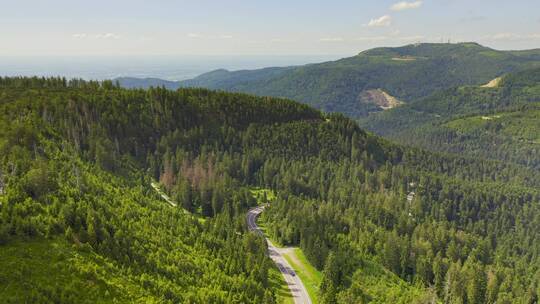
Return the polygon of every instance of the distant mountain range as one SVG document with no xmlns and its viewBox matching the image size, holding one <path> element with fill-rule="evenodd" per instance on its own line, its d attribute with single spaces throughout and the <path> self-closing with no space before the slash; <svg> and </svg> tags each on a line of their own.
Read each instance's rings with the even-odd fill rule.
<svg viewBox="0 0 540 304">
<path fill-rule="evenodd" d="M 253 70 L 227 71 L 222 69 L 203 74 L 193 79 L 176 82 L 152 78 L 141 79 L 133 78 L 117 78 L 122 87 L 133 88 L 147 88 L 153 86 L 163 86 L 170 89 L 176 89 L 182 87 L 199 87 L 269 96 L 290 98 L 329 112 L 340 112 L 354 118 L 366 117 L 370 113 L 376 112 L 426 97 L 437 91 L 458 86 L 483 84 L 501 75 L 531 67 L 540 66 L 540 49 L 523 51 L 499 51 L 474 43 L 460 43 L 456 44 L 415 44 L 394 48 L 376 48 L 362 52 L 355 56 L 334 61 L 291 67 L 276 67 Z"/>
</svg>

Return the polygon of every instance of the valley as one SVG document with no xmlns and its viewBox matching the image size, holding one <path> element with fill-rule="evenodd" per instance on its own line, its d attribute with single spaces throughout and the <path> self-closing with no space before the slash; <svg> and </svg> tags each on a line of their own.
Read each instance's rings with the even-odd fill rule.
<svg viewBox="0 0 540 304">
<path fill-rule="evenodd" d="M 58 78 L 0 77 L 0 247 L 4 258 L 0 270 L 0 297 L 8 302 L 111 303 L 125 302 L 182 303 L 534 303 L 540 287 L 538 242 L 540 221 L 539 124 L 540 72 L 536 52 L 495 51 L 473 43 L 454 44 L 421 44 L 364 51 L 358 56 L 316 65 L 235 72 L 218 70 L 190 83 L 234 91 L 246 91 L 255 95 L 196 88 L 153 80 L 149 88 L 125 88 L 118 82 Z M 256 91 L 258 81 L 266 91 Z M 136 80 L 127 86 L 143 86 Z M 448 73 L 462 69 L 464 74 Z"/>
<path fill-rule="evenodd" d="M 104 1 L 3 1 L 0 11 L 2 23 L 0 57 L 0 304 L 499 304 L 540 304 L 540 1 L 441 1 L 407 0 L 379 1 L 252 1 Z"/>
</svg>

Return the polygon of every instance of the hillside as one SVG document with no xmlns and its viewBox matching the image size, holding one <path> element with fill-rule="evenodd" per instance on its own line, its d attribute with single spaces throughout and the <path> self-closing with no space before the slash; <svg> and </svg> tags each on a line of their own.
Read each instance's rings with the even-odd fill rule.
<svg viewBox="0 0 540 304">
<path fill-rule="evenodd" d="M 67 81 L 63 79 L 0 79 L 0 155 L 2 160 L 0 174 L 2 193 L 0 197 L 0 249 L 2 256 L 0 275 L 0 298 L 7 303 L 97 303 L 179 303 L 273 303 L 275 290 L 267 279 L 272 263 L 266 256 L 266 245 L 242 226 L 243 212 L 251 203 L 248 189 L 231 180 L 224 172 L 237 172 L 238 152 L 217 154 L 208 152 L 221 137 L 238 143 L 239 137 L 229 138 L 235 129 L 242 130 L 256 120 L 259 125 L 321 119 L 320 113 L 299 104 L 281 100 L 262 100 L 248 96 L 212 93 L 204 90 L 193 90 L 174 93 L 162 90 L 142 91 L 126 91 L 116 88 L 110 83 Z M 168 163 L 171 149 L 180 155 L 182 150 L 163 145 L 176 136 L 175 144 L 184 143 L 186 165 L 197 171 L 192 180 L 184 179 L 177 184 L 194 190 L 187 197 L 173 199 L 187 209 L 213 218 L 201 222 L 183 212 L 182 208 L 171 208 L 150 186 L 152 178 L 159 178 L 164 186 L 170 186 L 167 176 L 169 168 L 161 161 L 165 154 Z M 207 170 L 216 162 L 215 157 L 224 157 L 232 161 L 228 166 L 216 168 L 210 180 Z"/>
<path fill-rule="evenodd" d="M 282 244 L 299 246 L 310 263 L 323 273 L 319 297 L 322 303 L 425 303 L 430 302 L 489 303 L 534 302 L 540 290 L 539 274 L 540 176 L 537 171 L 518 165 L 438 154 L 396 145 L 361 130 L 354 121 L 336 113 L 327 115 L 302 104 L 287 100 L 196 89 L 169 90 L 158 88 L 147 90 L 124 90 L 107 81 L 101 83 L 57 78 L 0 78 L 0 250 L 3 256 L 0 265 L 0 297 L 8 303 L 32 302 L 81 303 L 276 303 L 279 285 L 272 281 L 272 266 L 262 239 L 246 229 L 245 212 L 257 203 L 252 189 L 270 189 L 276 194 L 264 217 L 267 234 Z M 150 186 L 155 179 L 178 207 L 172 207 Z M 405 197 L 415 191 L 411 201 Z"/>
<path fill-rule="evenodd" d="M 421 146 L 433 150 L 457 153 L 463 153 L 476 157 L 496 159 L 518 163 L 538 169 L 540 164 L 540 69 L 534 69 L 507 75 L 489 82 L 490 85 L 457 87 L 439 92 L 429 97 L 387 112 L 371 116 L 361 122 L 364 127 L 378 134 L 405 144 Z"/>
<path fill-rule="evenodd" d="M 327 112 L 339 112 L 353 118 L 366 117 L 368 113 L 382 111 L 380 107 L 364 102 L 362 98 L 366 91 L 380 89 L 406 103 L 428 96 L 439 90 L 462 85 L 483 84 L 505 73 L 519 70 L 536 65 L 540 65 L 540 50 L 520 51 L 499 51 L 473 43 L 460 43 L 458 44 L 417 44 L 394 48 L 378 48 L 365 51 L 355 56 L 334 61 L 295 67 L 271 68 L 256 70 L 233 71 L 219 70 L 205 74 L 193 79 L 180 82 L 173 86 L 169 83 L 163 83 L 166 87 L 202 87 L 229 91 L 244 92 L 259 95 L 283 97 L 306 103 Z M 132 79 L 119 79 L 121 85 L 128 87 L 148 87 L 158 83 Z"/>
</svg>

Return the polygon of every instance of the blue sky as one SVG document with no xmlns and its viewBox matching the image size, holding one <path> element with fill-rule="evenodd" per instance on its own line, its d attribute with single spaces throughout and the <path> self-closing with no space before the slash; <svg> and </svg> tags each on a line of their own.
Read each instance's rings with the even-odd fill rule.
<svg viewBox="0 0 540 304">
<path fill-rule="evenodd" d="M 85 56 L 94 55 L 260 55 L 349 55 L 375 46 L 396 46 L 415 42 L 476 41 L 496 49 L 540 48 L 540 0 L 426 0 L 422 1 L 340 0 L 325 1 L 317 0 L 196 0 L 94 0 L 90 1 L 72 0 L 0 0 L 0 56 L 37 55 Z"/>
</svg>

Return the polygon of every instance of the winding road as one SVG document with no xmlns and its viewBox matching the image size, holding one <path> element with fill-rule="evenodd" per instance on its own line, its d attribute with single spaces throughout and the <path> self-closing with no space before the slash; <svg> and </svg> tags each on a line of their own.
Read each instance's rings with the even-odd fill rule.
<svg viewBox="0 0 540 304">
<path fill-rule="evenodd" d="M 312 304 L 311 300 L 304 285 L 301 280 L 296 274 L 293 269 L 280 252 L 278 248 L 274 246 L 270 240 L 264 236 L 264 235 L 257 225 L 256 220 L 258 216 L 264 209 L 264 207 L 257 207 L 249 210 L 247 214 L 247 223 L 250 231 L 254 231 L 265 238 L 267 240 L 269 256 L 275 263 L 282 274 L 289 288 L 295 304 Z"/>
</svg>

